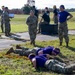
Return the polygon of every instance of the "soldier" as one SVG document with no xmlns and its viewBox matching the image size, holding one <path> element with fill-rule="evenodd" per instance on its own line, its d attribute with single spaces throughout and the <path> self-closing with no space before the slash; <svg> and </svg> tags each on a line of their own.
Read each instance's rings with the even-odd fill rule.
<svg viewBox="0 0 75 75">
<path fill-rule="evenodd" d="M 2 9 L 1 18 L 1 26 L 2 34 L 4 31 L 4 13 L 3 15 L 5 7 L 3 6 L 2 5 Z"/>
<path fill-rule="evenodd" d="M 37 55 L 46 54 L 52 55 L 53 56 L 58 56 L 56 55 L 60 54 L 60 49 L 59 48 L 55 48 L 51 46 L 46 47 L 44 48 L 40 48 L 36 47 L 32 49 L 22 47 L 18 45 L 16 46 L 16 50 L 15 50 L 12 48 L 9 49 L 6 54 L 8 54 L 13 53 L 18 54 L 22 56 L 27 56 L 31 53 L 33 53 Z"/>
<path fill-rule="evenodd" d="M 10 29 L 11 31 L 10 26 L 10 21 L 9 14 L 8 7 L 5 7 L 4 16 L 5 28 L 5 36 L 10 36 Z"/>
<path fill-rule="evenodd" d="M 41 25 L 46 24 L 48 25 L 50 22 L 50 18 L 47 12 L 43 11 L 42 12 L 42 17 L 39 24 L 39 28 L 38 33 L 42 32 L 41 31 Z"/>
<path fill-rule="evenodd" d="M 58 10 L 55 4 L 53 7 L 54 10 L 53 11 L 54 17 L 53 15 L 54 23 L 54 24 L 58 24 Z"/>
<path fill-rule="evenodd" d="M 63 40 L 63 36 L 65 38 L 66 46 L 67 48 L 68 46 L 69 40 L 68 33 L 67 20 L 71 19 L 73 16 L 69 13 L 66 11 L 65 12 L 65 8 L 64 5 L 61 5 L 60 7 L 60 11 L 58 15 L 59 23 L 58 29 L 59 37 L 60 45 L 61 47 Z"/>
<path fill-rule="evenodd" d="M 34 12 L 34 14 L 37 18 L 38 19 L 39 12 L 35 7 L 34 5 L 32 8 L 32 9 Z"/>
<path fill-rule="evenodd" d="M 29 33 L 31 42 L 30 44 L 33 44 L 35 47 L 35 42 L 37 30 L 37 18 L 34 14 L 34 11 L 31 10 L 30 13 L 30 15 L 27 19 L 26 23 L 28 26 Z"/>
<path fill-rule="evenodd" d="M 67 74 L 71 74 L 75 69 L 75 64 L 72 64 L 68 66 L 66 64 L 59 61 L 54 58 L 52 58 L 49 54 L 45 54 L 37 56 L 34 55 L 36 54 L 31 53 L 28 57 L 33 65 L 35 69 L 40 68 L 45 68 L 52 71 L 59 73 Z M 51 58 L 51 59 L 50 60 L 50 58 Z"/>
</svg>

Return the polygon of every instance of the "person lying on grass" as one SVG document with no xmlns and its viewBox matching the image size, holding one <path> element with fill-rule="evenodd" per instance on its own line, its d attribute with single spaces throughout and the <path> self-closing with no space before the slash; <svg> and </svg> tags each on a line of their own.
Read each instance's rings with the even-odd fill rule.
<svg viewBox="0 0 75 75">
<path fill-rule="evenodd" d="M 31 53 L 33 53 L 37 55 L 43 54 L 47 54 L 51 55 L 56 56 L 59 54 L 60 54 L 60 49 L 59 48 L 55 48 L 51 46 L 46 47 L 42 48 L 39 48 L 35 49 L 37 48 L 31 49 L 22 47 L 18 45 L 16 46 L 16 50 L 15 50 L 12 48 L 9 49 L 6 54 L 8 54 L 13 53 L 18 54 L 22 56 L 27 56 Z"/>
<path fill-rule="evenodd" d="M 75 70 L 75 64 L 72 64 L 68 66 L 66 64 L 59 61 L 53 58 L 49 59 L 50 57 L 50 55 L 48 54 L 42 54 L 38 56 L 35 56 L 35 54 L 31 53 L 28 57 L 33 65 L 35 69 L 41 68 L 45 68 L 52 71 L 59 73 L 70 74 L 74 71 L 72 70 Z M 51 57 L 52 57 L 52 56 L 51 55 Z"/>
</svg>

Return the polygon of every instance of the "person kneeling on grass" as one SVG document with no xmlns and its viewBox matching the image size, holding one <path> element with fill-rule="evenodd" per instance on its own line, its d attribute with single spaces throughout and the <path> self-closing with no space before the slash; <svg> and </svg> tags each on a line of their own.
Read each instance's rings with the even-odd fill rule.
<svg viewBox="0 0 75 75">
<path fill-rule="evenodd" d="M 45 68 L 52 71 L 59 73 L 70 74 L 74 71 L 72 70 L 75 70 L 75 64 L 72 64 L 68 66 L 66 64 L 59 61 L 55 59 L 50 59 L 49 60 L 50 56 L 49 54 L 44 54 L 37 56 L 34 55 L 36 54 L 30 54 L 28 57 L 33 65 L 35 69 L 40 68 Z"/>
<path fill-rule="evenodd" d="M 22 56 L 27 56 L 31 53 L 33 53 L 37 55 L 46 54 L 47 54 L 51 55 L 56 56 L 60 53 L 60 49 L 59 48 L 55 48 L 51 46 L 46 47 L 42 48 L 36 48 L 36 47 L 33 49 L 25 48 L 18 45 L 16 46 L 16 50 L 15 50 L 12 48 L 9 49 L 6 54 L 8 54 L 13 53 L 18 54 Z"/>
</svg>

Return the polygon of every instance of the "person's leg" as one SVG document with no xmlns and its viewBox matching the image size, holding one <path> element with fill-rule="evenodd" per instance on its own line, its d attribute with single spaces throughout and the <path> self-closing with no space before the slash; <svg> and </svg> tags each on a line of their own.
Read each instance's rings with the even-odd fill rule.
<svg viewBox="0 0 75 75">
<path fill-rule="evenodd" d="M 59 39 L 60 45 L 61 47 L 63 40 L 63 28 L 60 23 L 58 30 Z"/>
<path fill-rule="evenodd" d="M 12 47 L 6 52 L 6 56 L 7 55 L 11 53 L 14 53 L 14 49 Z"/>
<path fill-rule="evenodd" d="M 54 16 L 54 24 L 58 24 L 58 16 Z"/>
<path fill-rule="evenodd" d="M 1 22 L 1 28 L 3 34 L 4 31 L 3 20 Z"/>
<path fill-rule="evenodd" d="M 33 44 L 35 47 L 35 42 L 37 30 L 37 27 L 33 28 L 32 27 L 29 31 L 30 38 L 31 42 L 30 44 Z"/>
<path fill-rule="evenodd" d="M 8 36 L 8 23 L 9 22 L 5 21 L 5 36 Z"/>
<path fill-rule="evenodd" d="M 70 73 L 74 71 L 75 69 L 75 64 L 71 64 L 65 67 L 67 73 Z"/>
<path fill-rule="evenodd" d="M 10 25 L 10 21 L 9 20 L 8 27 L 8 33 L 9 37 L 11 34 L 10 33 L 11 29 Z"/>
<path fill-rule="evenodd" d="M 68 71 L 62 63 L 61 64 L 58 62 L 54 60 L 47 60 L 45 64 L 45 67 L 48 69 L 58 73 L 65 73 L 63 74 L 67 73 L 68 73 L 68 72 Z M 69 72 L 70 74 L 72 71 Z"/>
<path fill-rule="evenodd" d="M 69 40 L 68 33 L 68 29 L 66 21 L 64 24 L 64 36 L 66 44 L 66 47 L 68 47 Z"/>
</svg>

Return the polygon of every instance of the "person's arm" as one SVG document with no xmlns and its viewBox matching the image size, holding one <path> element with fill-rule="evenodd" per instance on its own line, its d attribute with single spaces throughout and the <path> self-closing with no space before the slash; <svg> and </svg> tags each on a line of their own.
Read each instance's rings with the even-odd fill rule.
<svg viewBox="0 0 75 75">
<path fill-rule="evenodd" d="M 36 69 L 36 59 L 34 57 L 32 60 L 32 63 L 35 69 Z"/>
<path fill-rule="evenodd" d="M 68 20 L 72 18 L 73 16 L 71 13 L 67 19 Z"/>
<path fill-rule="evenodd" d="M 48 54 L 46 54 L 47 59 L 54 59 L 54 57 Z"/>
<path fill-rule="evenodd" d="M 40 23 L 41 23 L 43 19 L 41 17 Z"/>
<path fill-rule="evenodd" d="M 27 26 L 29 23 L 29 16 L 26 21 Z"/>
</svg>

